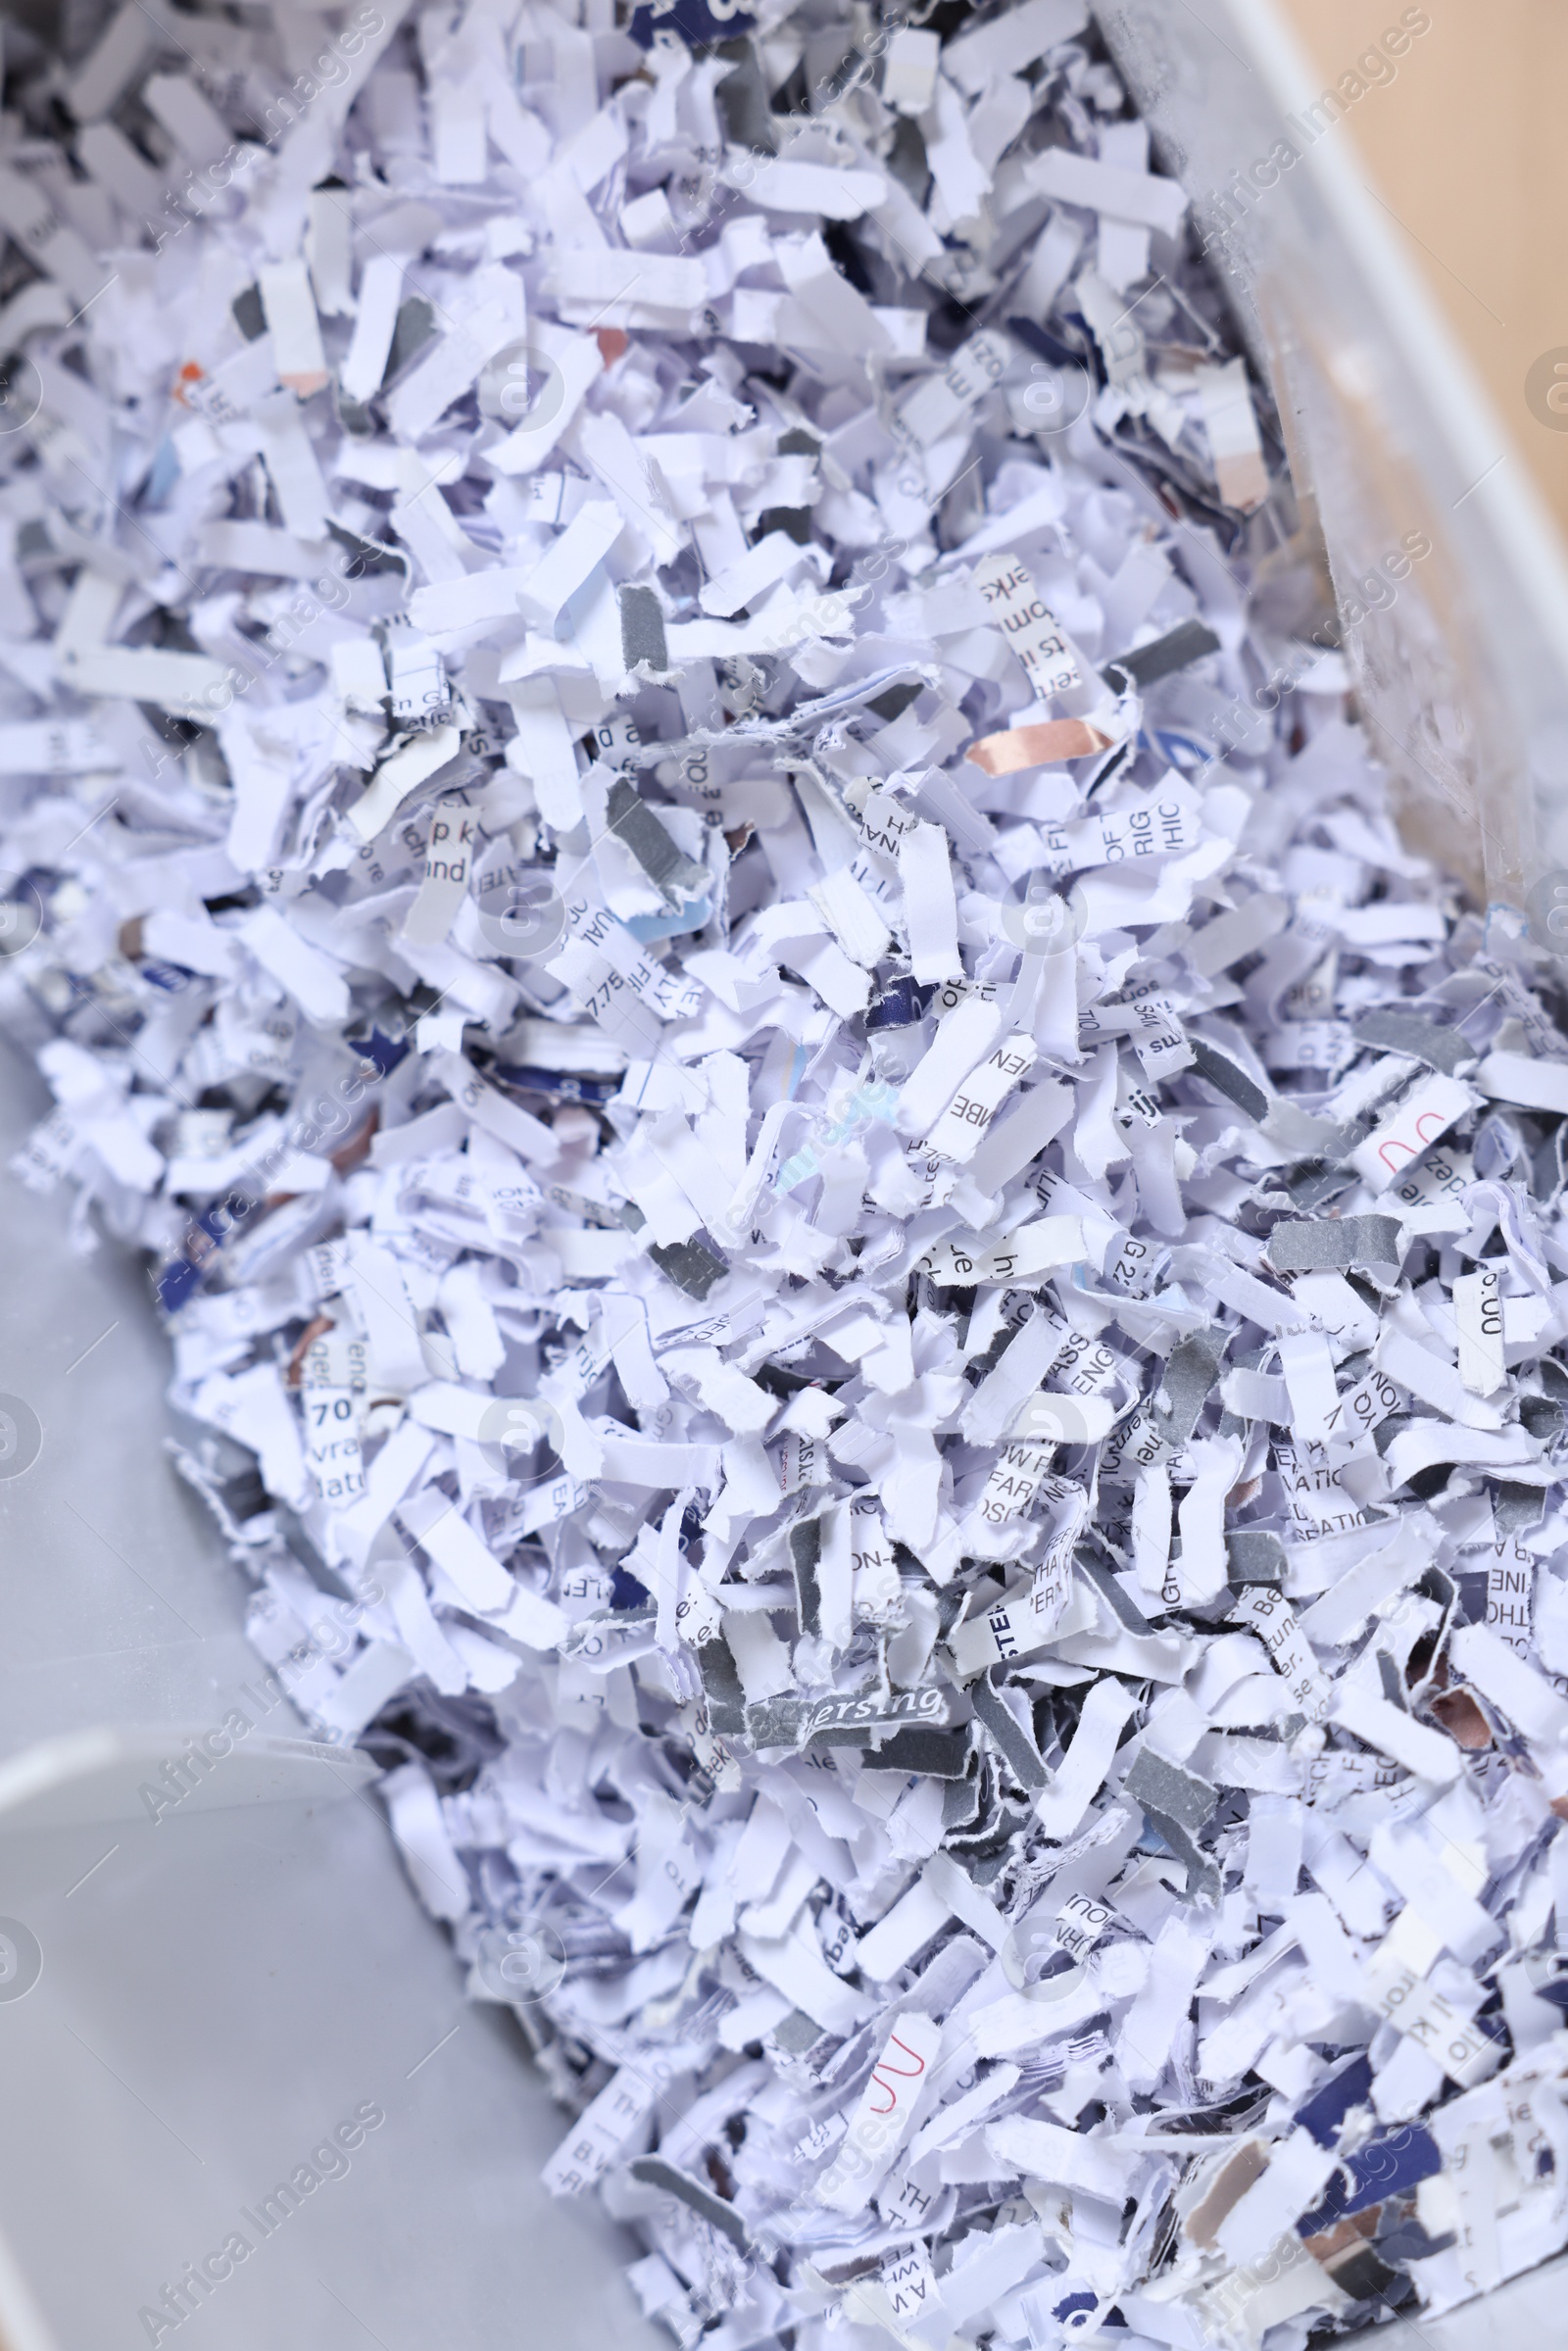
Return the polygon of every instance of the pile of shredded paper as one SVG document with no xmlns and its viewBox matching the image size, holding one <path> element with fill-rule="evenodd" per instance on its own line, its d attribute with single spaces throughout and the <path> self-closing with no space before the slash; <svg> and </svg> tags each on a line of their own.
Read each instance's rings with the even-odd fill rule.
<svg viewBox="0 0 1568 2351">
<path fill-rule="evenodd" d="M 510 2004 L 575 2121 L 546 2176 L 560 2197 L 596 2189 L 643 2242 L 631 2284 L 684 2346 L 1116 2342 L 1298 2351 L 1314 2328 L 1462 2303 L 1568 2242 L 1568 1570 L 1564 1045 L 1517 921 L 1470 913 L 1391 823 L 1324 579 L 1175 181 L 1159 173 L 1080 0 L 882 16 L 858 0 L 656 0 L 620 23 L 610 0 L 190 14 L 128 0 L 84 54 L 54 61 L 8 28 L 0 298 L 0 1006 L 58 1101 L 16 1163 L 31 1185 L 73 1189 L 77 1232 L 147 1251 L 174 1354 L 179 1454 L 255 1584 L 250 1629 L 317 1737 L 370 1747 L 413 1880 L 486 1999 Z M 1428 540 L 1390 547 L 1376 596 L 1418 595 Z"/>
</svg>

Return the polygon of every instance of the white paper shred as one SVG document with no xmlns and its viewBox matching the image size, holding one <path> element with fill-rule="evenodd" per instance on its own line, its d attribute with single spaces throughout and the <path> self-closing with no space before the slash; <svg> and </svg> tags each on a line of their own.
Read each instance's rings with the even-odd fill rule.
<svg viewBox="0 0 1568 2351">
<path fill-rule="evenodd" d="M 0 131 L 8 429 L 0 441 L 0 1008 L 54 1096 L 15 1169 L 151 1264 L 174 1357 L 175 1452 L 255 1586 L 249 1627 L 315 1736 L 371 1753 L 412 1882 L 486 2000 L 509 2003 L 573 2122 L 545 2176 L 557 2196 L 597 2190 L 642 2244 L 632 2287 L 683 2346 L 1128 2342 L 1278 2351 L 1402 2307 L 1441 2313 L 1568 2244 L 1568 1563 L 1564 1045 L 1546 964 L 1505 908 L 1483 920 L 1396 835 L 1261 386 L 1079 0 L 936 13 L 463 0 L 450 12 L 325 14 L 314 81 L 291 11 L 116 12 L 56 72 L 19 35 Z"/>
</svg>

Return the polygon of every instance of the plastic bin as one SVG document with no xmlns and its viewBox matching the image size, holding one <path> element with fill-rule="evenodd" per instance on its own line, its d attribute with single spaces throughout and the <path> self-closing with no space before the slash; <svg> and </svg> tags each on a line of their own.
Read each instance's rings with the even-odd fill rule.
<svg viewBox="0 0 1568 2351">
<path fill-rule="evenodd" d="M 23 1475 L 0 1475 L 0 2351 L 130 2351 L 152 2339 L 141 2315 L 184 2277 L 189 2318 L 157 2338 L 226 2351 L 668 2351 L 668 2337 L 643 2321 L 620 2270 L 638 2251 L 594 2203 L 552 2204 L 537 2177 L 564 2125 L 507 2010 L 468 2002 L 446 1936 L 416 1904 L 363 1757 L 312 1744 L 240 1630 L 247 1587 L 165 1453 L 167 1355 L 139 1272 L 108 1248 L 84 1262 L 68 1247 L 66 1201 L 41 1200 L 0 1175 L 7 1246 L 0 1271 L 0 1409 L 18 1397 L 37 1417 L 42 1448 Z M 9 1052 L 0 1054 L 0 1137 L 8 1152 L 49 1104 L 36 1076 Z M 253 1724 L 210 1769 L 191 1761 L 191 1744 L 240 1710 Z M 236 2230 L 253 2248 L 237 2266 L 221 2249 Z M 322 2178 L 275 2200 L 304 2165 Z M 185 2273 L 212 2258 L 205 2293 Z"/>
<path fill-rule="evenodd" d="M 1465 881 L 1477 903 L 1518 910 L 1544 946 L 1558 868 L 1568 867 L 1568 567 L 1561 543 L 1496 413 L 1367 188 L 1349 125 L 1323 105 L 1324 84 L 1270 0 L 1103 0 L 1095 10 L 1108 46 L 1152 132 L 1159 165 L 1182 180 L 1255 364 L 1273 385 L 1304 524 L 1320 534 L 1371 744 L 1396 780 L 1404 836 Z M 1559 2342 L 1568 2258 L 1561 2257 L 1439 2320 L 1396 2321 L 1375 2330 L 1388 2351 L 1506 2351 L 1530 2328 Z M 1386 557 L 1418 531 L 1432 548 L 1382 603 L 1363 592 L 1369 573 L 1388 583 Z"/>
<path fill-rule="evenodd" d="M 1272 381 L 1303 514 L 1320 528 L 1374 747 L 1399 783 L 1406 837 L 1465 880 L 1475 897 L 1524 907 L 1556 867 L 1568 865 L 1568 571 L 1560 542 L 1502 424 L 1364 181 L 1351 121 L 1336 122 L 1322 83 L 1270 0 L 1105 0 L 1096 11 L 1109 46 L 1152 130 L 1161 167 L 1181 178 L 1258 367 Z M 1384 601 L 1373 605 L 1364 584 L 1408 536 L 1419 531 L 1433 547 Z"/>
<path fill-rule="evenodd" d="M 39 1202 L 8 1177 L 1 1388 L 37 1415 L 42 1449 L 23 1475 L 0 1473 L 0 2351 L 108 2351 L 194 2332 L 213 2351 L 492 2351 L 548 2341 L 556 2351 L 668 2343 L 639 2317 L 617 2270 L 631 2250 L 593 2205 L 550 2205 L 536 2177 L 561 2124 L 506 2012 L 467 2004 L 444 1936 L 417 1910 L 357 1758 L 306 1742 L 284 1707 L 255 1706 L 263 1670 L 241 1635 L 242 1583 L 162 1452 L 165 1350 L 136 1272 L 106 1250 L 84 1263 L 67 1249 L 64 1204 Z M 1497 420 L 1367 195 L 1343 138 L 1300 120 L 1321 89 L 1266 0 L 1105 0 L 1100 20 L 1163 155 L 1188 186 L 1258 363 L 1274 381 L 1308 527 L 1320 527 L 1373 737 L 1403 786 L 1408 830 L 1486 897 L 1520 906 L 1568 856 L 1568 569 Z M 1383 2329 L 1390 2351 L 1489 2351 L 1555 2311 L 1568 2263 L 1557 2262 L 1441 2322 Z M 1412 531 L 1433 547 L 1389 602 L 1354 620 L 1357 583 Z M 0 1137 L 11 1147 L 45 1105 L 29 1072 L 0 1059 Z M 247 1704 L 258 1719 L 210 1772 L 178 1759 Z M 191 1787 L 153 1820 L 141 1791 L 173 1762 Z M 1299 158 L 1264 188 L 1254 171 L 1288 136 Z M 163 2332 L 144 2318 L 173 2287 L 188 2314 Z"/>
</svg>

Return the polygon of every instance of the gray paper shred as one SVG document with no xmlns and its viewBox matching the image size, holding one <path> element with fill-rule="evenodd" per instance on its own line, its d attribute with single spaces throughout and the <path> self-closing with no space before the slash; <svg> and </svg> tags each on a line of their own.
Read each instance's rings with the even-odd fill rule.
<svg viewBox="0 0 1568 2351">
<path fill-rule="evenodd" d="M 1281 1222 L 1272 1229 L 1267 1246 L 1268 1262 L 1280 1273 L 1353 1267 L 1397 1269 L 1402 1248 L 1400 1223 L 1393 1216 L 1367 1215 L 1334 1219 Z"/>
<path fill-rule="evenodd" d="M 824 2027 L 798 2008 L 771 2029 L 770 2036 L 780 2049 L 789 2054 L 800 2055 L 812 2048 L 824 2038 Z"/>
<path fill-rule="evenodd" d="M 1494 1520 L 1498 1535 L 1506 1537 L 1541 1522 L 1545 1498 L 1544 1489 L 1499 1481 L 1494 1492 Z"/>
<path fill-rule="evenodd" d="M 949 1731 L 918 1727 L 898 1729 L 870 1750 L 876 1767 L 954 1782 L 964 1777 L 970 1748 L 968 1734 L 962 1730 Z"/>
<path fill-rule="evenodd" d="M 972 1686 L 969 1695 L 977 1717 L 1005 1758 L 1020 1786 L 1033 1789 L 1045 1788 L 1050 1776 L 1030 1736 L 1010 1713 L 989 1682 L 983 1679 Z"/>
<path fill-rule="evenodd" d="M 1288 1561 L 1284 1546 L 1278 1535 L 1268 1530 L 1234 1529 L 1226 1535 L 1226 1546 L 1229 1578 L 1233 1585 L 1283 1585 L 1287 1573 Z"/>
<path fill-rule="evenodd" d="M 798 1618 L 803 1632 L 816 1634 L 820 1633 L 820 1591 L 817 1579 L 817 1569 L 821 1547 L 822 1526 L 819 1518 L 796 1524 L 790 1531 L 789 1546 L 797 1592 Z"/>
<path fill-rule="evenodd" d="M 403 376 L 435 337 L 437 330 L 436 313 L 433 304 L 421 295 L 416 293 L 403 302 L 398 310 L 382 380 L 382 390 L 389 389 Z"/>
<path fill-rule="evenodd" d="M 730 2240 L 739 2249 L 746 2250 L 750 2240 L 743 2221 L 733 2207 L 680 2170 L 655 2155 L 636 2158 L 628 2167 L 631 2177 L 642 2184 L 662 2190 L 673 2196 Z"/>
<path fill-rule="evenodd" d="M 1105 1600 L 1121 1623 L 1134 1634 L 1143 1635 L 1151 1631 L 1148 1618 L 1133 1599 L 1120 1578 L 1108 1567 L 1081 1546 L 1075 1555 L 1075 1565 L 1078 1571 Z"/>
<path fill-rule="evenodd" d="M 1194 1837 L 1211 1817 L 1218 1795 L 1216 1787 L 1146 1744 L 1140 1750 L 1123 1783 L 1127 1792 L 1148 1811 L 1178 1823 Z"/>
<path fill-rule="evenodd" d="M 662 1245 L 653 1244 L 648 1250 L 649 1256 L 677 1288 L 700 1302 L 705 1301 L 713 1288 L 729 1270 L 724 1261 L 697 1241 Z"/>
<path fill-rule="evenodd" d="M 1389 1007 L 1380 1007 L 1361 1013 L 1352 1027 L 1356 1042 L 1384 1051 L 1417 1057 L 1449 1075 L 1476 1059 L 1476 1050 L 1458 1029 L 1444 1027 L 1415 1013 Z"/>
<path fill-rule="evenodd" d="M 1149 644 L 1119 655 L 1106 664 L 1102 674 L 1114 685 L 1124 678 L 1141 692 L 1220 649 L 1220 638 L 1202 622 L 1189 619 Z"/>
<path fill-rule="evenodd" d="M 755 41 L 749 38 L 718 42 L 714 54 L 727 62 L 728 70 L 716 85 L 717 102 L 728 136 L 734 143 L 764 154 L 773 152 L 777 143 L 769 101 L 769 93 Z"/>
<path fill-rule="evenodd" d="M 706 868 L 684 854 L 631 783 L 619 777 L 609 788 L 607 803 L 610 827 L 626 845 L 650 879 L 668 896 L 680 891 L 701 890 L 709 878 Z"/>
<path fill-rule="evenodd" d="M 1217 1347 L 1213 1334 L 1195 1332 L 1178 1342 L 1165 1362 L 1152 1411 L 1154 1422 L 1166 1444 L 1174 1449 L 1186 1445 L 1219 1374 L 1222 1342 Z M 1162 1408 L 1159 1397 L 1166 1399 Z"/>
<path fill-rule="evenodd" d="M 1152 1807 L 1145 1807 L 1150 1823 L 1183 1863 L 1187 1873 L 1185 1890 L 1189 1900 L 1213 1902 L 1217 1899 L 1222 1883 L 1221 1871 L 1214 1857 L 1199 1846 L 1183 1822 Z"/>
<path fill-rule="evenodd" d="M 1196 1036 L 1190 1039 L 1195 1056 L 1193 1066 L 1198 1074 L 1254 1120 L 1262 1120 L 1269 1107 L 1268 1096 L 1236 1063 L 1201 1037 Z"/>
<path fill-rule="evenodd" d="M 714 1638 L 704 1642 L 696 1651 L 697 1663 L 707 1696 L 708 1710 L 718 1736 L 738 1736 L 745 1732 L 747 1725 L 746 1701 L 731 1653 L 722 1638 Z"/>
<path fill-rule="evenodd" d="M 644 661 L 655 672 L 665 672 L 670 667 L 662 608 L 653 588 L 629 582 L 618 590 L 622 661 L 628 672 Z"/>
</svg>

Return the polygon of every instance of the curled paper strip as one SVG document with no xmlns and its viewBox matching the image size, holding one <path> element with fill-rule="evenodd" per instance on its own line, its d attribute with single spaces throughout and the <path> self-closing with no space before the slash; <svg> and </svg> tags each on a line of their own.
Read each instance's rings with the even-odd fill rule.
<svg viewBox="0 0 1568 2351">
<path fill-rule="evenodd" d="M 992 776 L 1000 776 L 1046 764 L 1053 764 L 1094 756 L 1111 748 L 1113 739 L 1086 720 L 1064 719 L 1033 723 L 987 736 L 968 746 L 966 759 Z"/>
</svg>

